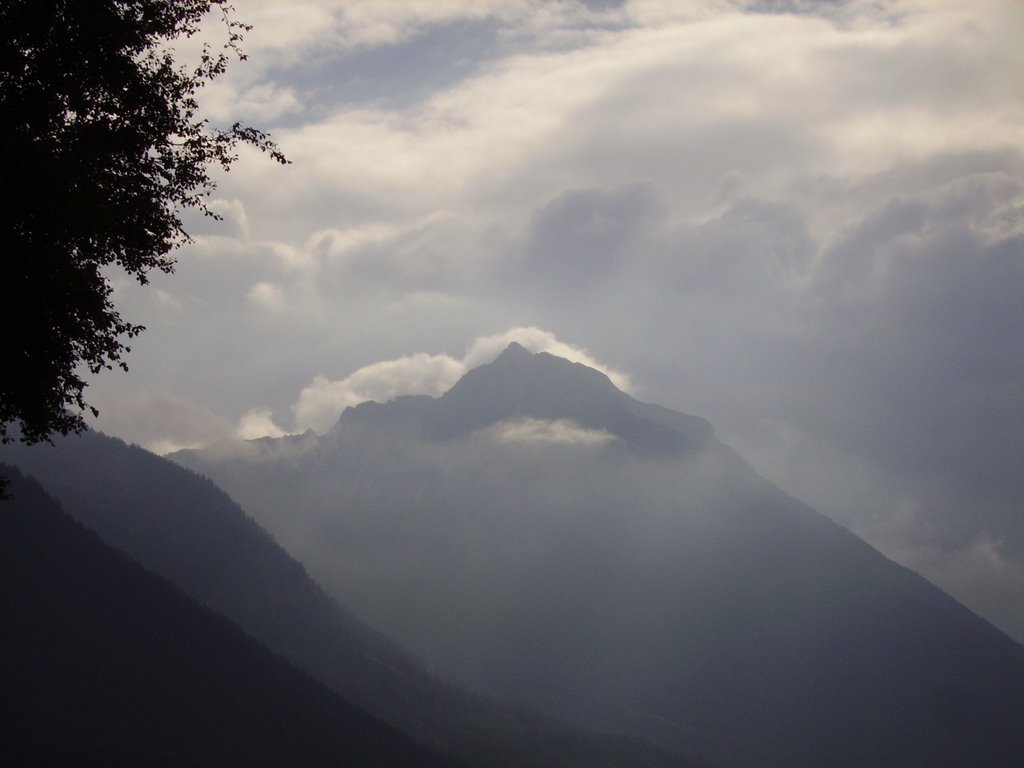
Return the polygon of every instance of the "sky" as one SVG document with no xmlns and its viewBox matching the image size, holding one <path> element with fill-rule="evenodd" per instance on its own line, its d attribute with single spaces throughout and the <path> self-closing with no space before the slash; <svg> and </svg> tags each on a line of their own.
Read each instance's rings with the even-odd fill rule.
<svg viewBox="0 0 1024 768">
<path fill-rule="evenodd" d="M 188 216 L 194 242 L 178 251 L 177 271 L 141 286 L 113 273 L 114 300 L 125 319 L 148 327 L 128 355 L 129 373 L 104 372 L 87 389 L 99 429 L 161 452 L 233 438 L 326 430 L 347 405 L 409 393 L 440 394 L 465 371 L 496 356 L 510 340 L 597 366 L 635 397 L 710 419 L 718 435 L 770 479 L 945 589 L 1018 640 L 1024 641 L 1024 50 L 1024 3 L 1013 1 L 752 2 L 740 0 L 563 2 L 451 0 L 245 1 L 237 14 L 254 27 L 243 45 L 248 56 L 203 93 L 205 111 L 215 126 L 243 120 L 269 131 L 292 162 L 284 168 L 247 149 L 210 199 L 223 221 Z M 177 44 L 182 61 L 196 53 L 194 39 Z"/>
</svg>

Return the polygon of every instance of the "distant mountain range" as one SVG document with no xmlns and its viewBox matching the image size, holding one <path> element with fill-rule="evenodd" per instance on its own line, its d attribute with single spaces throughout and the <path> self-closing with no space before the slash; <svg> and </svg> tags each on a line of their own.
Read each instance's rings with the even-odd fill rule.
<svg viewBox="0 0 1024 768">
<path fill-rule="evenodd" d="M 936 588 L 763 479 L 733 451 L 718 442 L 706 421 L 633 400 L 595 370 L 513 344 L 493 363 L 474 369 L 441 398 L 409 397 L 347 409 L 332 431 L 180 453 L 174 459 L 214 479 L 306 566 L 315 578 L 358 615 L 417 654 L 429 669 L 483 694 L 528 705 L 592 729 L 626 734 L 733 766 L 805 767 L 1020 766 L 1024 760 L 1024 649 Z"/>
</svg>

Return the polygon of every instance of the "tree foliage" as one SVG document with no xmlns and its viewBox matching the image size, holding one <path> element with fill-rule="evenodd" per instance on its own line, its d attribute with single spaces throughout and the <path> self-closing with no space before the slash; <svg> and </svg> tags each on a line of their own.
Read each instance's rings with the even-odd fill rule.
<svg viewBox="0 0 1024 768">
<path fill-rule="evenodd" d="M 265 133 L 241 123 L 218 129 L 201 116 L 199 96 L 203 86 L 221 75 L 233 58 L 245 59 L 238 46 L 249 27 L 236 19 L 226 0 L 0 0 L 0 177 L 2 181 L 0 279 L 3 295 L 0 311 L 7 346 L 0 361 L 0 439 L 33 442 L 84 428 L 85 397 L 86 377 L 104 369 L 123 368 L 128 341 L 144 329 L 122 318 L 113 304 L 110 271 L 117 268 L 144 284 L 151 271 L 172 272 L 174 249 L 189 240 L 180 216 L 189 208 L 214 216 L 205 203 L 216 184 L 212 174 L 233 164 L 239 144 L 250 144 L 282 163 L 287 161 Z M 220 48 L 205 45 L 199 58 L 189 66 L 177 61 L 173 43 L 195 36 L 210 13 L 220 15 L 224 39 Z"/>
</svg>

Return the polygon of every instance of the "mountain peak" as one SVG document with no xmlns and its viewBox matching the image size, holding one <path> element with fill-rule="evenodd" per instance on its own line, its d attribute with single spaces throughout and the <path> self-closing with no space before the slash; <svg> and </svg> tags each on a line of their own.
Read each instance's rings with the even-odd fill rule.
<svg viewBox="0 0 1024 768">
<path fill-rule="evenodd" d="M 536 413 L 527 413 L 540 402 L 556 400 L 566 405 L 585 402 L 605 408 L 612 407 L 625 395 L 615 387 L 607 376 L 592 368 L 548 353 L 532 353 L 517 342 L 513 342 L 491 363 L 482 365 L 467 372 L 441 399 L 448 402 L 481 407 L 486 403 L 487 410 L 525 410 L 521 415 L 541 416 Z M 551 413 L 550 417 L 554 418 L 568 415 Z"/>
<path fill-rule="evenodd" d="M 487 387 L 505 389 L 509 382 L 518 382 L 518 386 L 525 386 L 533 391 L 545 391 L 549 393 L 559 390 L 572 393 L 573 399 L 595 397 L 617 400 L 627 395 L 618 389 L 606 374 L 583 363 L 578 362 L 544 351 L 533 353 L 518 342 L 512 341 L 492 363 L 481 365 L 469 371 L 452 389 L 457 389 L 467 381 L 474 381 L 481 386 L 485 381 Z"/>
<path fill-rule="evenodd" d="M 508 362 L 516 360 L 524 360 L 534 356 L 534 353 L 531 352 L 518 342 L 512 340 L 509 344 L 493 362 L 503 361 Z"/>
<path fill-rule="evenodd" d="M 644 453 L 670 453 L 704 447 L 713 436 L 711 426 L 701 419 L 637 401 L 617 388 L 605 374 L 591 367 L 545 352 L 533 353 L 517 342 L 511 342 L 493 362 L 481 365 L 469 371 L 441 397 L 436 399 L 425 396 L 397 398 L 385 404 L 370 402 L 345 410 L 338 424 L 357 422 L 395 433 L 431 440 L 444 440 L 465 436 L 504 421 L 523 419 L 573 422 L 583 428 L 602 431 L 621 439 L 619 445 Z"/>
<path fill-rule="evenodd" d="M 712 429 L 703 420 L 640 403 L 618 389 L 605 374 L 591 367 L 546 352 L 532 353 L 518 343 L 512 342 L 495 361 L 470 370 L 438 401 L 439 423 L 444 425 L 435 434 L 448 437 L 471 432 L 501 421 L 525 418 L 548 420 L 569 420 L 585 428 L 604 431 L 620 439 L 634 451 L 662 453 L 700 447 L 710 439 Z"/>
</svg>

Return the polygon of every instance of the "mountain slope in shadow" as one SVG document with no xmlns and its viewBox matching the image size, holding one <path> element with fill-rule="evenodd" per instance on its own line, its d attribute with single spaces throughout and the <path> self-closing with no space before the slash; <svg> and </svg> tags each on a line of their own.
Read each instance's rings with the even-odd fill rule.
<svg viewBox="0 0 1024 768">
<path fill-rule="evenodd" d="M 230 498 L 208 480 L 165 459 L 101 434 L 90 432 L 77 437 L 55 439 L 56 446 L 0 446 L 0 457 L 39 479 L 73 517 L 96 531 L 106 541 L 203 603 L 238 623 L 246 632 L 352 702 L 418 740 L 467 765 L 508 766 L 644 766 L 648 768 L 697 766 L 697 761 L 623 737 L 605 736 L 566 726 L 528 709 L 513 709 L 442 683 L 397 644 L 370 628 L 323 591 L 291 557 Z"/>
<path fill-rule="evenodd" d="M 494 362 L 471 371 L 441 398 L 409 397 L 347 409 L 331 432 L 178 454 L 175 459 L 213 477 L 302 561 L 329 591 L 445 675 L 486 695 L 525 703 L 587 727 L 625 733 L 732 765 L 793 767 L 1019 766 L 1024 745 L 1024 649 L 947 595 L 767 481 L 715 437 L 706 421 L 632 399 L 595 370 L 513 344 Z"/>
<path fill-rule="evenodd" d="M 105 544 L 62 512 L 57 502 L 11 467 L 3 467 L 12 499 L 0 503 L 0 627 L 0 760 L 7 765 L 302 766 L 448 766 L 437 754 L 353 706 L 262 647 L 235 626 Z"/>
</svg>

